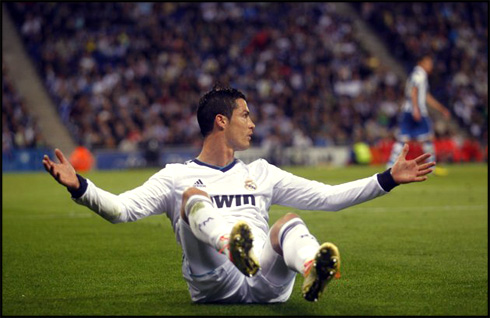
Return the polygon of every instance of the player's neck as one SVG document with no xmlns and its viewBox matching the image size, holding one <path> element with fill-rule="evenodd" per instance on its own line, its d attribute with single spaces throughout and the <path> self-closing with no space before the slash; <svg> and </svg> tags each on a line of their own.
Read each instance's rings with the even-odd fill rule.
<svg viewBox="0 0 490 318">
<path fill-rule="evenodd" d="M 211 165 L 220 167 L 224 167 L 231 163 L 234 159 L 234 150 L 226 145 L 226 143 L 215 140 L 212 138 L 205 138 L 201 152 L 197 158 L 200 161 Z"/>
</svg>

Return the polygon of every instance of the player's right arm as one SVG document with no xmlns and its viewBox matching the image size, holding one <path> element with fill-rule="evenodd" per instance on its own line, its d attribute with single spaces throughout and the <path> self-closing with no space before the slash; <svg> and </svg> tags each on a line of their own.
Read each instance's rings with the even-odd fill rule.
<svg viewBox="0 0 490 318">
<path fill-rule="evenodd" d="M 160 214 L 169 210 L 170 195 L 172 187 L 172 179 L 161 174 L 156 174 L 141 186 L 118 195 L 113 194 L 97 187 L 89 180 L 77 174 L 75 170 L 65 156 L 59 149 L 55 149 L 55 154 L 61 163 L 57 163 L 51 160 L 46 154 L 43 159 L 43 164 L 45 168 L 53 177 L 59 183 L 66 187 L 71 194 L 73 200 L 79 204 L 86 206 L 104 218 L 112 223 L 117 223 L 134 221 L 147 216 L 155 214 Z"/>
</svg>

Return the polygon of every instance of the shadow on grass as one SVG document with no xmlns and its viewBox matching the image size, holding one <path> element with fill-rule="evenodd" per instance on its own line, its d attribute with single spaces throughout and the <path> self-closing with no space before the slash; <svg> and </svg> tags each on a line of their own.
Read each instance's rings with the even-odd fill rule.
<svg viewBox="0 0 490 318">
<path fill-rule="evenodd" d="M 315 307 L 316 304 L 307 302 L 303 300 L 302 302 L 290 300 L 284 303 L 258 304 L 234 304 L 212 303 L 203 304 L 199 303 L 191 303 L 191 307 L 195 308 L 196 312 L 200 315 L 231 315 L 244 316 L 242 315 L 251 316 L 265 316 L 269 315 L 274 316 L 306 316 L 319 315 L 319 307 Z"/>
</svg>

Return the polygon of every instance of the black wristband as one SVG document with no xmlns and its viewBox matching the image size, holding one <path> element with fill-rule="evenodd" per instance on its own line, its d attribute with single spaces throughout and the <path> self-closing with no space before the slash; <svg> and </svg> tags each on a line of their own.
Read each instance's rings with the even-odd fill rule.
<svg viewBox="0 0 490 318">
<path fill-rule="evenodd" d="M 88 186 L 87 180 L 78 174 L 77 173 L 77 177 L 79 181 L 80 185 L 78 189 L 71 189 L 67 188 L 67 189 L 70 193 L 72 197 L 72 198 L 77 199 L 81 197 L 86 191 Z"/>
<path fill-rule="evenodd" d="M 393 188 L 399 185 L 400 184 L 396 183 L 391 174 L 391 168 L 390 168 L 382 173 L 377 174 L 377 178 L 380 185 L 383 189 L 387 192 L 391 191 Z"/>
</svg>

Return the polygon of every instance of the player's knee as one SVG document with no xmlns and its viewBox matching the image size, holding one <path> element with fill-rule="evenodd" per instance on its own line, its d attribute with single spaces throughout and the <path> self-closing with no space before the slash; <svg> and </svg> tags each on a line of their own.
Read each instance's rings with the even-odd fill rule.
<svg viewBox="0 0 490 318">
<path fill-rule="evenodd" d="M 208 197 L 210 196 L 206 193 L 206 192 L 194 187 L 189 187 L 191 188 L 187 188 L 183 193 L 182 197 L 181 216 L 187 223 L 188 221 L 187 217 L 185 214 L 185 206 L 190 197 L 194 195 L 202 195 Z"/>
<path fill-rule="evenodd" d="M 282 227 L 289 221 L 295 218 L 299 218 L 298 214 L 292 213 L 288 213 L 282 217 L 277 221 L 276 221 L 272 227 L 270 232 L 270 236 L 271 244 L 273 248 L 278 254 L 283 255 L 283 253 L 280 245 L 280 241 L 279 234 L 281 230 Z"/>
<path fill-rule="evenodd" d="M 202 195 L 208 197 L 210 196 L 206 193 L 206 192 L 194 187 L 189 187 L 191 188 L 187 188 L 183 193 L 183 202 L 187 202 L 187 201 L 191 196 L 196 195 Z"/>
<path fill-rule="evenodd" d="M 290 220 L 294 218 L 299 218 L 299 214 L 298 216 L 297 214 L 290 212 L 286 213 L 281 219 L 284 219 L 285 220 L 284 224 L 285 223 Z"/>
</svg>

